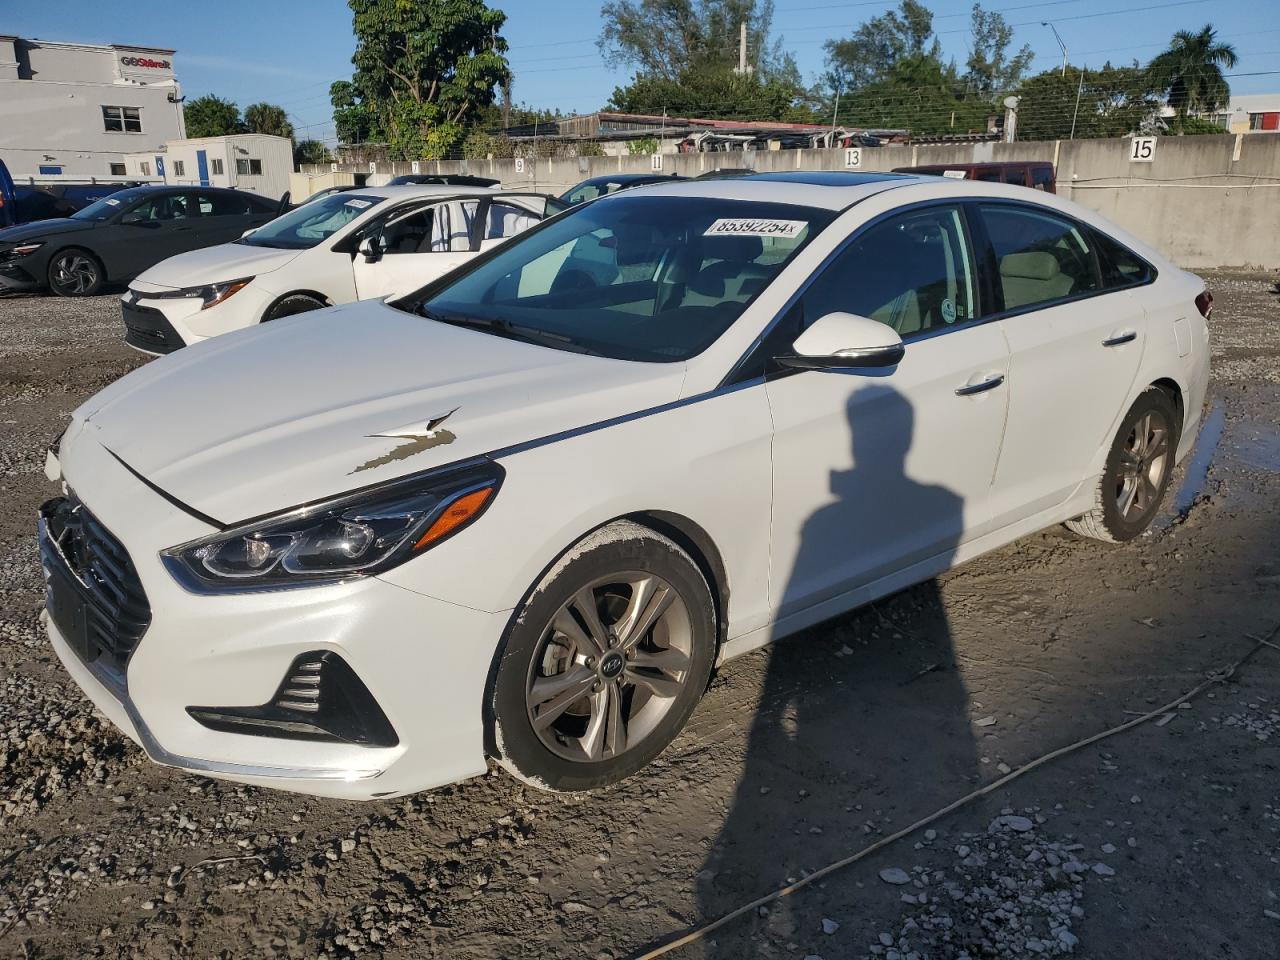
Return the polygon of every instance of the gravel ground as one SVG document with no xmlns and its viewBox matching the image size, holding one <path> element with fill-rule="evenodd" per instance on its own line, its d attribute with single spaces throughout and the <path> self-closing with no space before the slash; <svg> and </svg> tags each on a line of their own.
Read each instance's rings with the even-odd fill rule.
<svg viewBox="0 0 1280 960">
<path fill-rule="evenodd" d="M 211 781 L 155 766 L 98 716 L 64 675 L 40 631 L 41 582 L 32 533 L 34 507 L 52 492 L 41 471 L 44 448 L 79 401 L 143 361 L 121 344 L 115 299 L 0 298 L 0 684 L 0 957 L 631 957 L 688 925 L 708 920 L 894 832 L 1029 760 L 1172 700 L 1245 652 L 1280 619 L 1280 306 L 1267 277 L 1215 274 L 1213 405 L 1224 427 L 1204 478 L 1194 471 L 1157 533 L 1114 549 L 1048 530 L 864 610 L 817 627 L 723 669 L 685 733 L 647 773 L 595 795 L 555 797 L 525 789 L 501 773 L 402 800 L 361 805 L 316 800 Z M 1050 764 L 793 896 L 753 912 L 672 956 L 792 958 L 1168 957 L 1275 958 L 1280 949 L 1280 650 L 1264 649 L 1234 676 L 1164 718 Z"/>
</svg>

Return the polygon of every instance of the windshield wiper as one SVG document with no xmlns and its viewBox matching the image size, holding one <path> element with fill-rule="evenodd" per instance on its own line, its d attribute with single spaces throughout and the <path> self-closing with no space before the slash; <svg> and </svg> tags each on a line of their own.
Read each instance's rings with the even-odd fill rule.
<svg viewBox="0 0 1280 960">
<path fill-rule="evenodd" d="M 481 330 L 511 339 L 549 347 L 587 354 L 596 353 L 571 337 L 542 330 L 537 328 L 514 324 L 501 318 L 476 317 L 457 315 L 443 315 L 431 312 L 424 307 L 419 311 L 424 317 L 439 322 L 471 329 Z"/>
</svg>

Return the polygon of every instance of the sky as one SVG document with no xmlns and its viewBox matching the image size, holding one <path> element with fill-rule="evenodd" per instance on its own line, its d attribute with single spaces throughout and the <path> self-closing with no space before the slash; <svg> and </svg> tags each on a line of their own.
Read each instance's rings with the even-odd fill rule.
<svg viewBox="0 0 1280 960">
<path fill-rule="evenodd" d="M 299 136 L 333 141 L 327 89 L 331 81 L 350 78 L 353 43 L 350 11 L 343 0 L 224 0 L 196 3 L 185 0 L 128 0 L 114 5 L 95 0 L 59 0 L 55 3 L 0 0 L 0 32 L 45 39 L 95 43 L 127 43 L 177 49 L 174 65 L 186 96 L 214 93 L 244 105 L 263 100 L 285 107 Z M 1062 52 L 1045 20 L 1053 21 L 1075 64 L 1089 66 L 1145 61 L 1163 49 L 1176 29 L 1198 29 L 1210 21 L 1241 56 L 1229 79 L 1234 94 L 1280 91 L 1280 21 L 1263 14 L 1268 0 L 988 0 L 988 9 L 1000 10 L 1014 29 L 1014 47 L 1029 43 L 1036 55 L 1033 73 L 1061 64 Z M 600 0 L 488 0 L 509 15 L 504 32 L 515 77 L 513 93 L 517 101 L 577 114 L 599 109 L 631 74 L 604 66 L 595 43 L 600 30 Z M 858 24 L 897 5 L 889 0 L 776 0 L 775 33 L 794 54 L 807 82 L 821 74 L 824 40 L 848 35 Z M 935 14 L 934 26 L 947 57 L 962 65 L 969 51 L 969 0 L 924 0 Z"/>
</svg>

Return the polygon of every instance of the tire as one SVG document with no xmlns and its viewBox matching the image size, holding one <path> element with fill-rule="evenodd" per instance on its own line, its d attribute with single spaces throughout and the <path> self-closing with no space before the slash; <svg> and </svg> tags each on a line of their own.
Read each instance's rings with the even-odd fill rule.
<svg viewBox="0 0 1280 960">
<path fill-rule="evenodd" d="M 305 294 L 290 294 L 275 302 L 263 316 L 262 322 L 267 322 L 289 316 L 324 308 L 329 305 L 315 297 Z"/>
<path fill-rule="evenodd" d="M 49 289 L 58 296 L 67 297 L 90 296 L 96 294 L 102 287 L 105 277 L 105 273 L 101 263 L 93 254 L 86 250 L 72 247 L 60 251 L 53 256 L 49 263 L 47 275 Z"/>
<path fill-rule="evenodd" d="M 1154 519 L 1170 483 L 1181 427 L 1174 402 L 1167 392 L 1157 387 L 1148 387 L 1138 398 L 1120 425 L 1095 490 L 1095 507 L 1087 513 L 1066 523 L 1066 527 L 1079 535 L 1111 543 L 1120 543 L 1133 539 L 1145 531 Z"/>
<path fill-rule="evenodd" d="M 675 542 L 639 524 L 621 520 L 594 532 L 568 551 L 536 586 L 514 616 L 495 673 L 490 699 L 497 759 L 513 776 L 539 789 L 556 792 L 583 791 L 614 783 L 639 771 L 667 747 L 687 722 L 709 681 L 715 650 L 715 615 L 711 589 L 695 562 Z M 596 624 L 588 623 L 588 602 L 595 607 Z"/>
</svg>

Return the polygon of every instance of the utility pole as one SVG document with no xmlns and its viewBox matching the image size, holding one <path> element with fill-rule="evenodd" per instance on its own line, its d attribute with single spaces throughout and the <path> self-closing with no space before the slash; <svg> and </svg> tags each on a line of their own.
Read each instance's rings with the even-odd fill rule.
<svg viewBox="0 0 1280 960">
<path fill-rule="evenodd" d="M 738 67 L 733 71 L 739 75 L 751 75 L 752 69 L 747 62 L 747 24 L 744 19 L 740 24 L 739 47 L 739 62 Z"/>
<path fill-rule="evenodd" d="M 1053 23 L 1046 21 L 1042 21 L 1041 26 L 1048 26 L 1052 31 L 1062 51 L 1063 57 L 1063 63 L 1060 75 L 1064 77 L 1068 59 L 1067 48 Z"/>
<path fill-rule="evenodd" d="M 1077 94 L 1070 135 L 1069 139 L 1074 141 L 1074 136 L 1083 86 L 1085 72 L 1082 68 L 1080 75 Z"/>
</svg>

